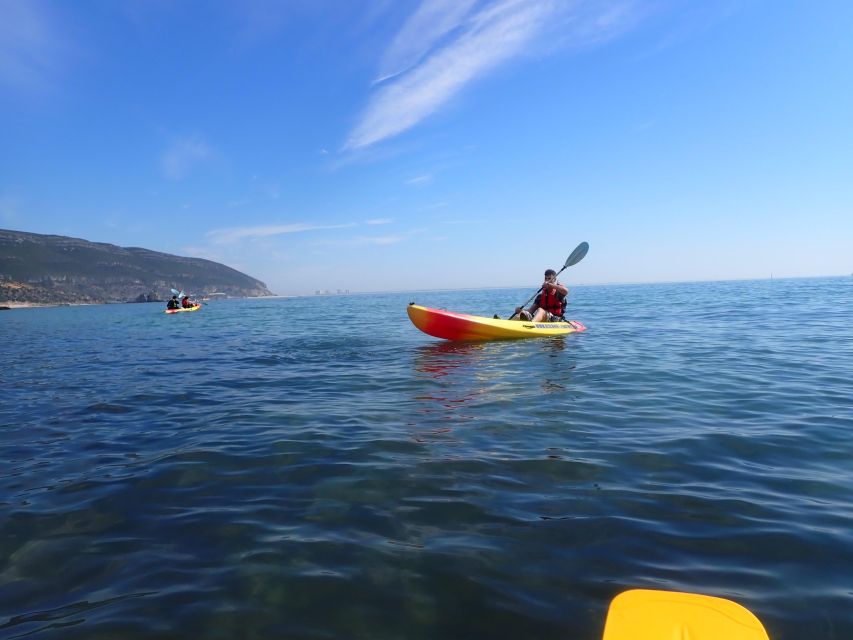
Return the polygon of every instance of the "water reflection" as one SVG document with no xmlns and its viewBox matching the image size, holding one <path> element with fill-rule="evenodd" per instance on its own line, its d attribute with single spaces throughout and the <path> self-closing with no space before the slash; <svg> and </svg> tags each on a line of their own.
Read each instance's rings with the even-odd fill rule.
<svg viewBox="0 0 853 640">
<path fill-rule="evenodd" d="M 541 355 L 546 358 L 546 368 L 540 384 L 543 391 L 547 393 L 558 393 L 566 391 L 567 387 L 564 383 L 568 377 L 567 370 L 574 369 L 574 365 L 567 367 L 564 362 L 567 339 L 563 335 L 540 340 L 541 350 Z"/>
<path fill-rule="evenodd" d="M 555 336 L 550 338 L 543 338 L 538 341 L 542 348 L 543 352 L 550 357 L 554 357 L 558 355 L 566 349 L 566 336 Z"/>
<path fill-rule="evenodd" d="M 509 407 L 533 394 L 566 394 L 573 364 L 567 362 L 566 340 L 562 336 L 548 339 L 516 341 L 468 342 L 436 342 L 417 347 L 413 354 L 413 376 L 422 382 L 412 397 L 416 421 L 411 425 L 418 430 L 414 440 L 421 442 L 425 438 L 446 438 L 453 428 L 465 422 L 481 419 L 488 411 L 487 406 Z"/>
<path fill-rule="evenodd" d="M 466 368 L 471 367 L 482 359 L 483 353 L 490 343 L 470 342 L 452 342 L 444 341 L 429 344 L 418 347 L 415 354 L 415 371 L 422 377 L 440 378 L 448 375 L 460 367 Z"/>
<path fill-rule="evenodd" d="M 558 381 L 545 378 L 542 381 L 541 387 L 544 392 L 549 393 L 555 393 L 565 391 L 566 387 Z"/>
<path fill-rule="evenodd" d="M 426 386 L 428 393 L 419 393 L 412 398 L 418 405 L 417 413 L 421 418 L 417 423 L 418 432 L 412 436 L 414 440 L 421 443 L 439 439 L 446 441 L 452 429 L 451 424 L 474 419 L 475 414 L 462 410 L 485 391 L 485 387 L 477 382 L 476 372 L 484 360 L 484 353 L 487 347 L 487 343 L 459 342 L 438 342 L 419 347 L 415 353 L 414 363 L 415 377 L 433 383 Z M 439 423 L 432 428 L 423 428 L 434 423 Z"/>
<path fill-rule="evenodd" d="M 451 434 L 455 425 L 476 419 L 476 413 L 470 405 L 487 392 L 488 374 L 485 370 L 492 359 L 489 354 L 493 347 L 490 343 L 468 342 L 449 342 L 441 341 L 420 346 L 415 350 L 413 363 L 414 377 L 424 382 L 414 397 L 416 422 L 410 425 L 416 430 L 411 437 L 417 443 L 443 442 L 455 442 Z"/>
</svg>

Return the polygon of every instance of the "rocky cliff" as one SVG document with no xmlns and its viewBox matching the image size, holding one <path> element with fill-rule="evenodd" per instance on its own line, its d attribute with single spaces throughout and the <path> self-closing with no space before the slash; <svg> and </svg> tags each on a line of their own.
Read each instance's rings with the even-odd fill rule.
<svg viewBox="0 0 853 640">
<path fill-rule="evenodd" d="M 273 295 L 262 282 L 227 266 L 204 259 L 182 257 L 135 247 L 126 248 L 104 243 L 96 243 L 69 237 L 0 230 L 0 302 L 53 304 L 66 303 L 96 303 L 169 298 L 172 286 L 198 296 L 210 293 L 219 293 L 234 297 L 244 297 Z"/>
</svg>

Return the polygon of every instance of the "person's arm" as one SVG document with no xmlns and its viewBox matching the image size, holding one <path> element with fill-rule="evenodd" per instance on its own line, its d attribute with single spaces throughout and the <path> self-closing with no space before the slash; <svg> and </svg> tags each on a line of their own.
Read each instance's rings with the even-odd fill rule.
<svg viewBox="0 0 853 640">
<path fill-rule="evenodd" d="M 535 314 L 539 307 L 541 297 L 541 293 L 536 295 L 531 305 L 528 310 L 528 312 L 531 316 Z M 546 285 L 543 285 L 543 289 L 544 287 Z"/>
<path fill-rule="evenodd" d="M 551 288 L 556 289 L 557 293 L 565 297 L 568 295 L 568 288 L 559 282 L 556 282 L 551 285 Z"/>
</svg>

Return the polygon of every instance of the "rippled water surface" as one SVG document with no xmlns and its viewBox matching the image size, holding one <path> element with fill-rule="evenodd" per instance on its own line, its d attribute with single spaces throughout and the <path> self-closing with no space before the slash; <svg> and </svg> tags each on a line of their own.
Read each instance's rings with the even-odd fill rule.
<svg viewBox="0 0 853 640">
<path fill-rule="evenodd" d="M 191 314 L 165 315 L 157 304 L 15 310 L 0 313 L 0 638 L 154 638 L 599 639 L 609 600 L 621 590 L 639 587 L 685 590 L 733 598 L 757 614 L 774 640 L 853 639 L 853 278 L 573 288 L 570 316 L 588 324 L 588 333 L 560 338 L 474 344 L 440 342 L 416 331 L 405 315 L 408 301 L 487 315 L 507 313 L 533 292 L 518 290 L 220 301 Z"/>
</svg>

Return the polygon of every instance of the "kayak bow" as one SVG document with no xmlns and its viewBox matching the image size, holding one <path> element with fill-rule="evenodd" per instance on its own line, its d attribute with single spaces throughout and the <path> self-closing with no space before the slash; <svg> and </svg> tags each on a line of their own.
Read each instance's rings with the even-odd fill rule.
<svg viewBox="0 0 853 640">
<path fill-rule="evenodd" d="M 576 321 L 535 323 L 526 321 L 506 320 L 477 316 L 425 307 L 411 303 L 406 310 L 412 323 L 426 334 L 443 339 L 459 341 L 489 340 L 558 336 L 584 331 L 586 327 L 581 323 Z"/>
</svg>

